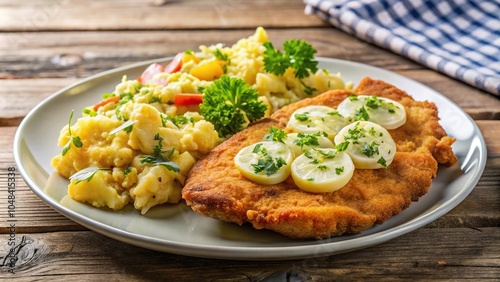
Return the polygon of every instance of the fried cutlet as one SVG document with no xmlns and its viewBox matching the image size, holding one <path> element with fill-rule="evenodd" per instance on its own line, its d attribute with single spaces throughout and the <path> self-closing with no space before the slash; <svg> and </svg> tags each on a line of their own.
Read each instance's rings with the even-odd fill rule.
<svg viewBox="0 0 500 282">
<path fill-rule="evenodd" d="M 453 165 L 457 160 L 451 148 L 454 139 L 449 137 L 440 125 L 436 106 L 430 102 L 418 102 L 403 91 L 382 81 L 364 78 L 354 91 L 338 90 L 330 91 L 313 98 L 306 99 L 280 109 L 269 118 L 265 118 L 251 125 L 222 143 L 194 165 L 189 174 L 182 192 L 183 197 L 188 205 L 196 212 L 225 221 L 239 224 L 250 223 L 257 229 L 270 229 L 292 238 L 312 238 L 319 239 L 360 232 L 385 221 L 408 207 L 412 201 L 416 201 L 427 192 L 437 172 L 438 164 Z M 401 127 L 389 131 L 397 145 L 397 154 L 387 169 L 356 169 L 351 180 L 342 189 L 328 193 L 310 193 L 297 188 L 290 176 L 285 182 L 274 185 L 263 185 L 257 184 L 243 177 L 234 165 L 233 157 L 244 147 L 260 141 L 272 125 L 283 129 L 294 111 L 299 108 L 309 105 L 324 105 L 336 108 L 339 103 L 351 94 L 364 95 L 375 95 L 395 100 L 404 105 L 407 113 L 407 122 Z"/>
</svg>

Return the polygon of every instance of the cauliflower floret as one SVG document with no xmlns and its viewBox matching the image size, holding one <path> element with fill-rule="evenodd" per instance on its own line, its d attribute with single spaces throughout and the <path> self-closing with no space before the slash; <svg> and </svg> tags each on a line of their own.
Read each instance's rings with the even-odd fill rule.
<svg viewBox="0 0 500 282">
<path fill-rule="evenodd" d="M 134 207 L 139 210 L 144 214 L 152 207 L 164 203 L 176 203 L 180 201 L 181 197 L 181 190 L 187 173 L 196 160 L 187 152 L 182 154 L 176 154 L 171 160 L 179 166 L 180 170 L 179 172 L 172 171 L 160 165 L 152 166 L 146 166 L 143 171 L 139 174 L 139 181 L 137 185 L 130 190 L 130 194 L 134 201 Z"/>
<path fill-rule="evenodd" d="M 180 138 L 181 150 L 182 152 L 187 151 L 197 151 L 203 154 L 206 153 L 212 149 L 220 142 L 218 134 L 215 130 L 213 124 L 204 120 L 201 120 L 191 125 L 191 123 L 182 128 L 181 139 Z"/>
<path fill-rule="evenodd" d="M 71 198 L 79 202 L 83 202 L 88 203 L 96 207 L 108 207 L 114 210 L 119 210 L 129 203 L 130 199 L 130 196 L 128 191 L 124 189 L 113 179 L 112 172 L 108 170 L 98 170 L 94 175 L 90 181 L 84 181 L 78 182 L 74 180 L 71 181 L 68 188 L 68 193 Z"/>
<path fill-rule="evenodd" d="M 119 126 L 121 122 L 102 115 L 98 115 L 94 117 L 87 116 L 79 118 L 75 124 L 71 126 L 72 135 L 80 137 L 83 144 L 81 148 L 76 148 L 72 143 L 67 153 L 63 157 L 61 154 L 54 157 L 51 161 L 51 165 L 64 177 L 68 177 L 80 170 L 92 166 L 104 168 L 109 168 L 115 166 L 122 166 L 132 161 L 135 155 L 133 151 L 127 144 L 127 133 L 121 131 L 112 136 L 108 133 Z M 70 139 L 68 125 L 61 130 L 58 142 L 60 147 L 65 146 Z"/>
<path fill-rule="evenodd" d="M 138 104 L 136 108 L 131 112 L 130 120 L 133 120 L 135 122 L 132 128 L 129 138 L 128 145 L 134 149 L 139 150 L 146 154 L 153 154 L 154 148 L 158 143 L 156 139 L 155 141 L 155 136 L 158 132 L 162 124 L 160 113 L 156 108 L 148 104 Z"/>
</svg>

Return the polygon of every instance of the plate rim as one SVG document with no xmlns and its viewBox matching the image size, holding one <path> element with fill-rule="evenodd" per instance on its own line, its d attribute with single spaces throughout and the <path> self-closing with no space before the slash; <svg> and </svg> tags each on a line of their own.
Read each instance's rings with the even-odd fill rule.
<svg viewBox="0 0 500 282">
<path fill-rule="evenodd" d="M 315 257 L 343 253 L 380 244 L 408 233 L 424 226 L 444 215 L 463 201 L 475 188 L 485 169 L 487 157 L 487 150 L 484 138 L 479 128 L 471 117 L 466 113 L 454 102 L 445 96 L 431 88 L 419 82 L 394 72 L 381 68 L 362 63 L 333 58 L 317 57 L 318 61 L 322 61 L 334 64 L 346 64 L 350 66 L 375 70 L 402 80 L 410 81 L 419 85 L 446 102 L 452 104 L 461 111 L 473 126 L 475 134 L 480 143 L 479 162 L 476 173 L 463 185 L 469 187 L 465 192 L 453 196 L 446 202 L 453 203 L 445 206 L 441 205 L 429 212 L 425 212 L 410 220 L 391 228 L 345 241 L 324 242 L 318 239 L 317 244 L 292 246 L 262 247 L 258 246 L 252 247 L 200 245 L 198 244 L 179 242 L 142 235 L 130 232 L 95 220 L 63 206 L 44 192 L 42 187 L 39 187 L 24 168 L 20 153 L 23 132 L 31 117 L 36 114 L 39 109 L 69 90 L 83 84 L 106 75 L 118 73 L 157 62 L 165 62 L 174 58 L 170 56 L 161 58 L 139 62 L 115 68 L 86 77 L 63 88 L 49 96 L 35 106 L 23 119 L 16 131 L 14 138 L 13 150 L 15 163 L 23 179 L 31 190 L 43 201 L 59 213 L 89 229 L 103 235 L 125 243 L 153 250 L 195 257 L 222 259 L 255 260 L 284 260 Z M 352 247 L 346 248 L 338 247 L 349 242 Z"/>
</svg>

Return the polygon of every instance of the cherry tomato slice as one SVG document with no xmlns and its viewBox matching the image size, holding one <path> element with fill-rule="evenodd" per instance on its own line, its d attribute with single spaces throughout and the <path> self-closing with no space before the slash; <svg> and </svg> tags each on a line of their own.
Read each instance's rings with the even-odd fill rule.
<svg viewBox="0 0 500 282">
<path fill-rule="evenodd" d="M 173 73 L 177 72 L 181 69 L 182 65 L 182 59 L 184 54 L 185 53 L 181 52 L 177 54 L 169 64 L 165 66 L 164 71 L 166 73 Z"/>
<path fill-rule="evenodd" d="M 153 78 L 156 74 L 163 72 L 164 70 L 163 66 L 157 63 L 153 63 L 145 70 L 144 71 L 138 79 L 137 79 L 140 84 L 146 84 L 153 81 Z M 155 83 L 160 84 L 164 84 L 158 81 L 154 81 Z"/>
</svg>

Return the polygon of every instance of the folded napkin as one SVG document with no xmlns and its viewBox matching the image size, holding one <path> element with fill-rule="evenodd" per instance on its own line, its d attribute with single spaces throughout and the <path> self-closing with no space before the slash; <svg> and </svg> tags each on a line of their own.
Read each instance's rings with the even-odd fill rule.
<svg viewBox="0 0 500 282">
<path fill-rule="evenodd" d="M 375 44 L 416 61 L 428 67 L 500 97 L 500 1 L 496 0 L 361 0 L 354 1 L 347 0 L 304 0 L 307 14 L 314 14 L 332 24 L 336 27 L 361 39 Z"/>
</svg>

